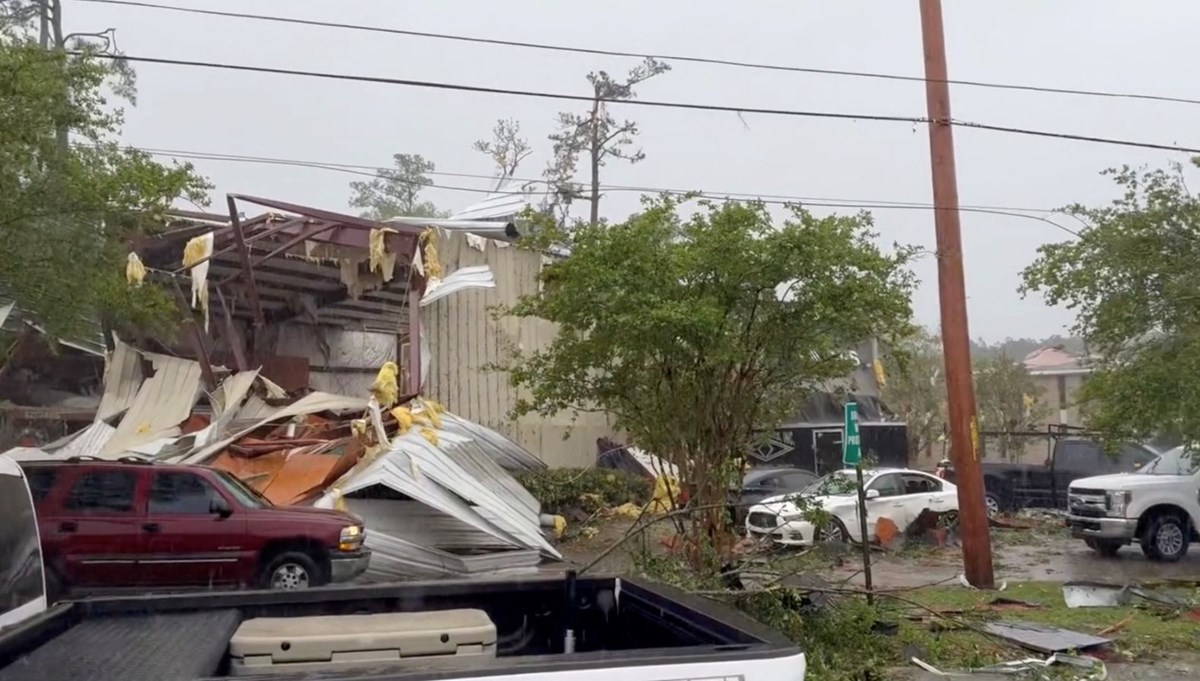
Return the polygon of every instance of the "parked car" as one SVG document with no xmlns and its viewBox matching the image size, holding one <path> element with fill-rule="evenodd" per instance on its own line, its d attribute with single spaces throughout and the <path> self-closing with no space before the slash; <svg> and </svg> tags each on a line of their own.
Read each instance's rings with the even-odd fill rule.
<svg viewBox="0 0 1200 681">
<path fill-rule="evenodd" d="M 788 493 L 800 492 L 817 480 L 819 476 L 807 470 L 789 467 L 755 467 L 746 472 L 740 489 L 730 490 L 731 504 L 730 512 L 735 527 L 743 527 L 750 507 L 768 498 Z"/>
<path fill-rule="evenodd" d="M 1090 439 L 1058 439 L 1049 457 L 1043 464 L 1027 464 L 996 462 L 985 462 L 981 464 L 985 488 L 988 516 L 1028 508 L 1046 508 L 1067 510 L 1067 490 L 1074 480 L 1099 474 L 1130 473 L 1157 457 L 1159 452 L 1146 445 L 1130 443 L 1114 454 L 1107 453 L 1100 443 Z M 947 479 L 954 481 L 954 473 L 952 469 L 947 472 Z"/>
<path fill-rule="evenodd" d="M 863 541 L 858 513 L 856 472 L 852 468 L 834 472 L 820 479 L 798 494 L 789 494 L 767 499 L 750 509 L 746 523 L 749 536 L 770 540 L 783 546 L 805 546 L 817 541 Z M 940 522 L 951 524 L 956 523 L 958 507 L 957 489 L 952 483 L 925 472 L 906 469 L 875 469 L 863 471 L 868 541 L 874 540 L 876 523 L 879 518 L 890 518 L 902 532 L 926 510 L 938 513 Z M 807 517 L 799 498 L 828 514 L 828 520 L 819 528 Z"/>
<path fill-rule="evenodd" d="M 353 579 L 367 569 L 371 552 L 363 546 L 365 535 L 362 520 L 344 512 L 300 507 L 276 507 L 232 474 L 208 467 L 74 459 L 66 462 L 23 462 L 37 512 L 50 593 L 118 587 L 167 588 L 225 585 L 281 589 L 300 589 Z"/>
<path fill-rule="evenodd" d="M 1200 525 L 1200 454 L 1178 446 L 1134 472 L 1077 479 L 1070 485 L 1068 525 L 1074 537 L 1083 539 L 1088 546 L 1103 556 L 1112 557 L 1127 545 L 1138 541 L 1145 556 L 1156 561 L 1173 562 L 1185 557 L 1190 543 L 1200 541 L 1197 529 Z"/>
<path fill-rule="evenodd" d="M 147 595 L 66 602 L 47 610 L 37 538 L 38 523 L 20 467 L 0 455 L 0 502 L 6 512 L 0 535 L 0 680 L 21 681 L 68 678 L 74 681 L 133 681 L 140 679 L 274 678 L 283 681 L 320 678 L 335 681 L 444 679 L 461 680 L 583 681 L 618 676 L 625 681 L 655 681 L 666 678 L 804 681 L 806 655 L 781 634 L 722 604 L 624 577 L 535 576 L 505 580 L 403 584 L 361 584 L 282 595 L 268 592 Z"/>
</svg>

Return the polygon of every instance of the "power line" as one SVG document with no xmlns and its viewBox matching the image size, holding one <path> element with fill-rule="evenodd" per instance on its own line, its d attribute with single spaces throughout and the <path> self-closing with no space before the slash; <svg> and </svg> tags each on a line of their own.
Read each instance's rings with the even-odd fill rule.
<svg viewBox="0 0 1200 681">
<path fill-rule="evenodd" d="M 133 62 L 304 77 L 332 80 L 404 86 L 454 91 L 572 101 L 593 102 L 592 96 L 456 84 L 436 81 L 425 81 L 374 76 L 255 66 L 242 64 L 75 52 L 76 55 Z M 901 122 L 910 124 L 929 123 L 928 119 L 923 117 L 731 106 L 635 99 L 606 100 L 611 104 L 702 111 L 792 117 L 884 122 Z M 1200 154 L 1200 149 L 1180 146 L 995 125 L 954 120 L 952 125 L 1013 134 L 1196 154 Z"/>
<path fill-rule="evenodd" d="M 458 35 L 278 16 L 171 6 L 132 0 L 75 0 L 81 2 L 113 5 L 278 23 L 369 32 L 518 48 L 614 57 L 641 58 L 651 57 L 659 60 L 714 65 L 761 70 L 924 83 L 928 80 L 923 77 L 860 71 L 803 67 L 681 55 L 645 53 L 579 47 Z M 1108 98 L 1130 99 L 1200 105 L 1200 99 L 1194 99 L 1170 96 L 1081 89 L 1048 87 L 970 80 L 952 80 L 943 81 L 953 85 L 985 88 Z"/>
<path fill-rule="evenodd" d="M 733 200 L 756 201 L 771 205 L 799 205 L 804 207 L 849 208 L 883 210 L 935 210 L 935 206 L 927 202 L 847 199 L 701 190 L 645 186 L 613 185 L 601 185 L 602 192 L 634 192 L 646 194 L 690 195 L 715 200 Z M 153 155 L 185 159 L 291 166 L 333 171 L 376 178 L 378 172 L 389 169 L 367 165 L 221 153 L 129 146 L 129 148 Z M 964 205 L 959 208 L 964 212 L 1012 217 L 1040 221 L 1078 238 L 1079 233 L 1043 216 L 1030 213 L 1053 213 L 1053 210 L 1004 206 Z M 435 189 L 492 195 L 499 193 L 519 193 L 433 183 L 425 186 Z M 494 176 L 468 173 L 429 172 L 430 175 L 496 180 Z M 549 184 L 546 180 L 523 178 L 508 178 L 513 181 L 525 184 Z"/>
</svg>

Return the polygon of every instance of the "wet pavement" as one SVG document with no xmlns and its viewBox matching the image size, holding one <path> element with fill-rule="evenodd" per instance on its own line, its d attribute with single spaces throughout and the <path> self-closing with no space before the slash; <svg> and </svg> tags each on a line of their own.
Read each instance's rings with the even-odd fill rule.
<svg viewBox="0 0 1200 681">
<path fill-rule="evenodd" d="M 1102 558 L 1089 549 L 1081 541 L 1064 538 L 1052 541 L 1022 545 L 997 546 L 994 551 L 996 558 L 994 565 L 997 582 L 1056 581 L 1096 581 L 1120 584 L 1161 580 L 1200 579 L 1200 546 L 1178 563 L 1160 563 L 1147 560 L 1137 545 L 1124 548 L 1115 558 Z M 961 554 L 959 549 L 948 548 L 917 555 L 907 552 L 896 554 L 875 554 L 872 568 L 874 584 L 879 588 L 908 588 L 953 581 L 961 571 Z M 857 561 L 849 560 L 834 574 L 861 585 L 864 577 L 858 571 L 862 565 Z"/>
</svg>

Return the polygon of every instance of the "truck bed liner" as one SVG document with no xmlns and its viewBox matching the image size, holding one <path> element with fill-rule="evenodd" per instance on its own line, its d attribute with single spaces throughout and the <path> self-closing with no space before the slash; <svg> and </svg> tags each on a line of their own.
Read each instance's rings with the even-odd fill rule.
<svg viewBox="0 0 1200 681">
<path fill-rule="evenodd" d="M 242 621 L 242 615 L 236 608 L 194 612 L 128 615 L 84 621 L 0 670 L 0 681 L 45 681 L 57 679 L 76 681 L 186 681 L 216 675 L 224 658 L 229 639 Z"/>
</svg>

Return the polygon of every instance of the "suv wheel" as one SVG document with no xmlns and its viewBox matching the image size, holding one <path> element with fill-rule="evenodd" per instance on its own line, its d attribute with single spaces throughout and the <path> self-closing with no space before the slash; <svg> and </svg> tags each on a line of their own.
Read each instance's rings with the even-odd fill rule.
<svg viewBox="0 0 1200 681">
<path fill-rule="evenodd" d="M 985 496 L 985 506 L 988 519 L 989 518 L 993 518 L 999 515 L 1002 509 L 1001 501 L 999 497 L 992 493 L 987 493 Z"/>
<path fill-rule="evenodd" d="M 310 556 L 302 552 L 284 552 L 268 562 L 263 572 L 261 580 L 263 588 L 278 590 L 301 590 L 322 585 L 324 581 L 324 577 L 316 561 Z"/>
<path fill-rule="evenodd" d="M 1186 555 L 1189 546 L 1190 536 L 1190 529 L 1185 521 L 1177 515 L 1171 514 L 1163 514 L 1152 517 L 1147 523 L 1140 538 L 1142 549 L 1146 556 L 1152 560 L 1167 562 L 1176 562 Z"/>
</svg>

